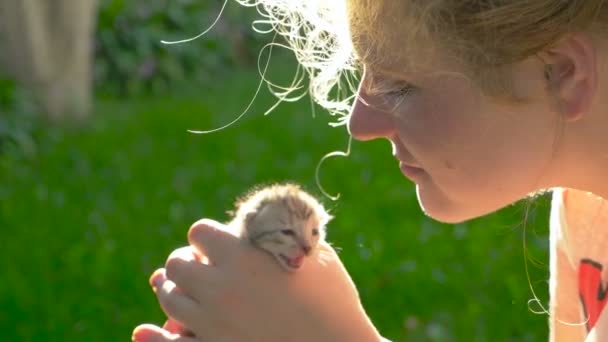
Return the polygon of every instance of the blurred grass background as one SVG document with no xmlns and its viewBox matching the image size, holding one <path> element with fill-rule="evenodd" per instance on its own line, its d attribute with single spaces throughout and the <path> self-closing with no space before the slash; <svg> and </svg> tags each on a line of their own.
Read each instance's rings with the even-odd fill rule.
<svg viewBox="0 0 608 342">
<path fill-rule="evenodd" d="M 96 35 L 96 105 L 91 119 L 85 124 L 49 123 L 39 118 L 26 92 L 9 79 L 0 82 L 0 327 L 5 341 L 108 341 L 129 340 L 132 328 L 143 322 L 161 323 L 165 319 L 146 280 L 152 271 L 161 265 L 172 250 L 185 244 L 188 225 L 204 216 L 224 221 L 235 197 L 259 182 L 294 180 L 319 195 L 314 179 L 315 165 L 325 153 L 346 148 L 347 136 L 344 127 L 330 128 L 327 123 L 334 120 L 319 109 L 313 119 L 309 99 L 282 104 L 268 116 L 261 115 L 276 101 L 266 90 L 261 92 L 249 113 L 233 127 L 209 135 L 193 135 L 186 130 L 216 128 L 233 119 L 248 105 L 260 79 L 252 63 L 234 56 L 234 41 L 216 33 L 186 46 L 171 48 L 155 45 L 168 34 L 197 32 L 210 20 L 200 18 L 211 6 L 185 0 L 180 8 L 168 10 L 166 1 L 137 2 L 139 7 L 116 1 L 102 1 Z M 321 183 L 331 194 L 341 193 L 339 201 L 323 200 L 336 217 L 327 232 L 358 287 L 368 313 L 383 335 L 394 341 L 538 341 L 547 339 L 547 315 L 533 314 L 539 307 L 527 301 L 533 298 L 524 266 L 527 261 L 531 283 L 543 305 L 547 306 L 548 252 L 548 198 L 535 199 L 528 212 L 526 203 L 520 203 L 483 218 L 456 225 L 440 224 L 424 216 L 418 207 L 413 185 L 402 177 L 385 141 L 354 143 L 351 157 L 329 159 L 321 170 Z M 286 81 L 294 70 L 294 62 L 285 52 L 270 65 L 271 78 Z M 239 22 L 239 32 L 247 32 L 252 9 L 238 9 L 235 4 L 227 13 L 227 27 Z M 244 36 L 246 54 L 255 55 L 264 38 Z M 143 9 L 156 9 L 155 15 L 135 15 Z M 188 24 L 167 29 L 166 20 Z M 153 48 L 146 50 L 131 43 L 145 41 Z M 128 29 L 132 23 L 139 28 L 137 35 Z M 133 34 L 125 43 L 115 43 L 127 36 Z"/>
</svg>

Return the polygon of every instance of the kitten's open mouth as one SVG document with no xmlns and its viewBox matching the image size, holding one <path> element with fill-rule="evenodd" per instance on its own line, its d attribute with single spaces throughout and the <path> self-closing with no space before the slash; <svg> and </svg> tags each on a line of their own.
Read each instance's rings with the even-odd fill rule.
<svg viewBox="0 0 608 342">
<path fill-rule="evenodd" d="M 302 265 L 304 257 L 304 255 L 299 255 L 295 257 L 291 258 L 288 257 L 282 254 L 278 254 L 285 262 L 290 268 L 298 269 Z"/>
</svg>

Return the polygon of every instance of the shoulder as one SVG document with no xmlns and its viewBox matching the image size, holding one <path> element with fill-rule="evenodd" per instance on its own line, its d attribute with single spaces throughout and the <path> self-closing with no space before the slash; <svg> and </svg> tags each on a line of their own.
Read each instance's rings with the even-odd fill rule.
<svg viewBox="0 0 608 342">
<path fill-rule="evenodd" d="M 582 210 L 583 212 L 588 211 L 600 209 L 605 205 L 607 201 L 601 197 L 594 194 L 590 192 L 572 189 L 561 189 L 562 196 L 564 204 L 568 211 L 569 212 L 577 213 L 577 212 Z"/>
<path fill-rule="evenodd" d="M 598 215 L 608 211 L 608 201 L 590 192 L 565 188 L 557 188 L 553 190 L 552 205 L 552 215 L 558 216 L 558 214 L 564 217 L 555 217 L 556 219 L 565 220 L 567 222 L 560 222 L 571 225 L 587 221 L 594 218 L 599 219 Z"/>
<path fill-rule="evenodd" d="M 569 257 L 578 260 L 580 255 L 584 254 L 586 246 L 590 246 L 608 242 L 604 237 L 604 232 L 608 225 L 608 201 L 590 192 L 571 189 L 560 188 L 553 190 L 553 195 L 551 209 L 550 235 L 552 246 L 563 250 Z"/>
<path fill-rule="evenodd" d="M 561 225 L 567 227 L 577 227 L 581 229 L 608 225 L 608 201 L 590 192 L 572 189 L 560 189 L 553 192 L 552 211 L 556 211 L 555 215 L 559 215 Z"/>
</svg>

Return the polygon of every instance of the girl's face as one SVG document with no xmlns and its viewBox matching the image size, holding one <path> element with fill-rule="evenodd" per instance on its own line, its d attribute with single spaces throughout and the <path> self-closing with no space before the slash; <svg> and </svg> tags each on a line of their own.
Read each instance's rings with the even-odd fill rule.
<svg viewBox="0 0 608 342">
<path fill-rule="evenodd" d="M 404 73 L 399 70 L 365 70 L 358 92 L 358 97 L 351 111 L 348 126 L 350 134 L 357 140 L 385 138 L 391 141 L 393 152 L 404 175 L 415 182 L 420 205 L 426 214 L 440 221 L 457 222 L 483 215 L 508 205 L 536 190 L 552 186 L 550 173 L 555 141 L 559 128 L 558 117 L 548 97 L 541 62 L 532 59 L 515 66 L 513 81 L 515 94 L 530 99 L 524 104 L 508 104 L 484 95 L 474 84 L 458 74 L 421 71 Z"/>
</svg>

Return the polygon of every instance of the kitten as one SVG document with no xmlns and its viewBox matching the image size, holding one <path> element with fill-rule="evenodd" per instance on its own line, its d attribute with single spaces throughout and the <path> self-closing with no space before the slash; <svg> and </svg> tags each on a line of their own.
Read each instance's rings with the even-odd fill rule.
<svg viewBox="0 0 608 342">
<path fill-rule="evenodd" d="M 296 184 L 277 184 L 253 190 L 247 195 L 236 203 L 236 212 L 232 221 L 228 224 L 241 238 L 273 255 L 279 263 L 286 271 L 293 272 L 300 268 L 304 262 L 304 258 L 316 254 L 319 242 L 325 240 L 325 226 L 332 217 L 315 198 L 303 190 Z"/>
</svg>

